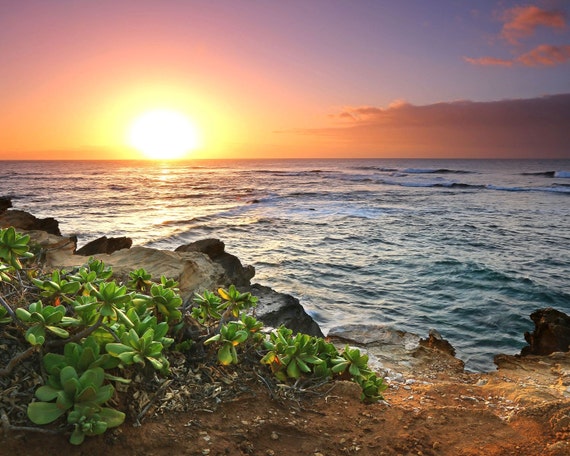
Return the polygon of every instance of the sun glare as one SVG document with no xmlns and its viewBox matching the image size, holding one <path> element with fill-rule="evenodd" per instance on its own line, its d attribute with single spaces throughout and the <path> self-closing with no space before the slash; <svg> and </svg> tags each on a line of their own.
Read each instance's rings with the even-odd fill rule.
<svg viewBox="0 0 570 456">
<path fill-rule="evenodd" d="M 145 113 L 134 119 L 129 129 L 127 141 L 133 147 L 150 159 L 177 159 L 182 158 L 189 152 L 199 147 L 200 143 L 199 132 L 189 118 L 180 112 L 169 110 L 153 110 Z"/>
</svg>

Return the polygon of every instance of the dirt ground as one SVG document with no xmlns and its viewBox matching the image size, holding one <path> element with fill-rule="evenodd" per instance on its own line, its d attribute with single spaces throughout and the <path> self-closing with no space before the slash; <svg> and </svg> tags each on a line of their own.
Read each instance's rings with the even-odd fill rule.
<svg viewBox="0 0 570 456">
<path fill-rule="evenodd" d="M 384 402 L 368 405 L 360 403 L 360 389 L 353 382 L 339 381 L 300 391 L 268 384 L 261 376 L 252 375 L 231 386 L 239 391 L 214 404 L 210 401 L 195 405 L 193 410 L 180 412 L 168 411 L 145 417 L 140 427 L 128 422 L 97 437 L 89 437 L 79 448 L 69 444 L 67 435 L 49 435 L 4 429 L 0 455 L 19 455 L 42 456 L 61 453 L 71 455 L 160 455 L 313 455 L 389 455 L 496 456 L 500 455 L 551 456 L 570 455 L 570 357 L 566 354 L 555 354 L 548 357 L 530 358 L 502 357 L 499 371 L 485 374 L 470 374 L 441 362 L 416 365 L 414 373 L 390 381 Z M 171 395 L 182 394 L 181 390 L 172 389 Z M 224 383 L 233 383 L 231 374 Z"/>
</svg>

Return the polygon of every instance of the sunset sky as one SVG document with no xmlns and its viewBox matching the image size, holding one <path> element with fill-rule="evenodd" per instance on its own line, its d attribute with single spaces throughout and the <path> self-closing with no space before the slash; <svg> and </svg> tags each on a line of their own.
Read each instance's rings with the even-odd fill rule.
<svg viewBox="0 0 570 456">
<path fill-rule="evenodd" d="M 567 0 L 505 1 L 419 0 L 161 0 L 32 0 L 16 1 L 0 0 L 0 159 L 81 159 L 142 158 L 142 154 L 128 145 L 127 135 L 133 120 L 145 112 L 160 109 L 183 113 L 199 133 L 199 143 L 187 158 L 368 157 L 413 158 L 570 158 L 570 4 Z"/>
</svg>

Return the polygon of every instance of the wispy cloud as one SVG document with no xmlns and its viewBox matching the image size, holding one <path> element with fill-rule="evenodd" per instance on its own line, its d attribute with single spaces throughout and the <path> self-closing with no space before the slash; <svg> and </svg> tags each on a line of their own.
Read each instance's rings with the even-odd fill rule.
<svg viewBox="0 0 570 456">
<path fill-rule="evenodd" d="M 297 130 L 297 134 L 312 135 L 330 139 L 334 142 L 350 143 L 372 154 L 383 155 L 389 153 L 401 156 L 431 156 L 496 158 L 501 157 L 528 157 L 540 155 L 544 157 L 570 158 L 570 133 L 568 129 L 570 122 L 570 93 L 527 99 L 502 100 L 489 102 L 459 101 L 438 103 L 420 106 L 400 101 L 385 108 L 372 106 L 347 106 L 330 116 L 338 123 L 333 128 Z"/>
<path fill-rule="evenodd" d="M 536 29 L 541 26 L 549 28 L 562 29 L 566 27 L 566 19 L 565 15 L 562 11 L 554 10 L 545 10 L 533 5 L 516 7 L 506 10 L 503 14 L 504 24 L 500 35 L 511 44 L 518 44 L 520 39 L 533 35 Z"/>
<path fill-rule="evenodd" d="M 556 45 L 541 45 L 519 57 L 515 60 L 526 66 L 539 66 L 543 65 L 552 66 L 570 61 L 570 45 L 554 46 Z"/>
<path fill-rule="evenodd" d="M 492 57 L 487 56 L 487 57 L 474 58 L 464 57 L 464 60 L 469 63 L 476 65 L 489 66 L 499 66 L 510 67 L 514 65 L 514 60 L 510 60 Z"/>
<path fill-rule="evenodd" d="M 464 57 L 464 60 L 471 64 L 485 66 L 498 66 L 511 67 L 514 65 L 520 65 L 532 67 L 543 66 L 552 66 L 564 63 L 570 61 L 570 45 L 560 45 L 562 46 L 542 44 L 527 52 L 512 59 L 503 59 L 492 57 L 488 57 L 472 58 Z"/>
<path fill-rule="evenodd" d="M 524 39 L 532 37 L 539 27 L 562 30 L 567 28 L 566 16 L 563 11 L 555 10 L 547 10 L 534 5 L 513 7 L 500 14 L 500 19 L 503 23 L 500 36 L 512 47 L 511 51 L 516 55 L 509 59 L 487 56 L 475 58 L 469 57 L 464 57 L 465 61 L 473 65 L 510 67 L 517 66 L 528 66 L 533 67 L 558 65 L 570 61 L 570 44 L 564 45 L 541 44 L 524 52 L 523 43 Z"/>
</svg>

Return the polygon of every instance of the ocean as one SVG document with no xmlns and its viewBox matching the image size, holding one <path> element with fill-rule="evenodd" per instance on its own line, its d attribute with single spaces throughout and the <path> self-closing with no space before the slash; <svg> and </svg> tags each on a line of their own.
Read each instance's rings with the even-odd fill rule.
<svg viewBox="0 0 570 456">
<path fill-rule="evenodd" d="M 171 250 L 180 245 L 209 237 L 220 238 L 226 245 L 226 250 L 257 269 L 254 281 L 295 296 L 326 333 L 333 327 L 350 324 L 373 328 L 378 325 L 426 336 L 431 327 L 452 343 L 469 371 L 493 371 L 493 356 L 498 353 L 517 354 L 525 344 L 523 333 L 534 329 L 528 315 L 536 309 L 550 306 L 570 314 L 570 160 L 233 160 L 173 162 L 117 161 L 0 161 L 0 196 L 11 196 L 15 209 L 26 210 L 39 217 L 56 217 L 63 235 L 77 234 L 80 246 L 102 235 L 132 237 L 134 244 Z"/>
</svg>

